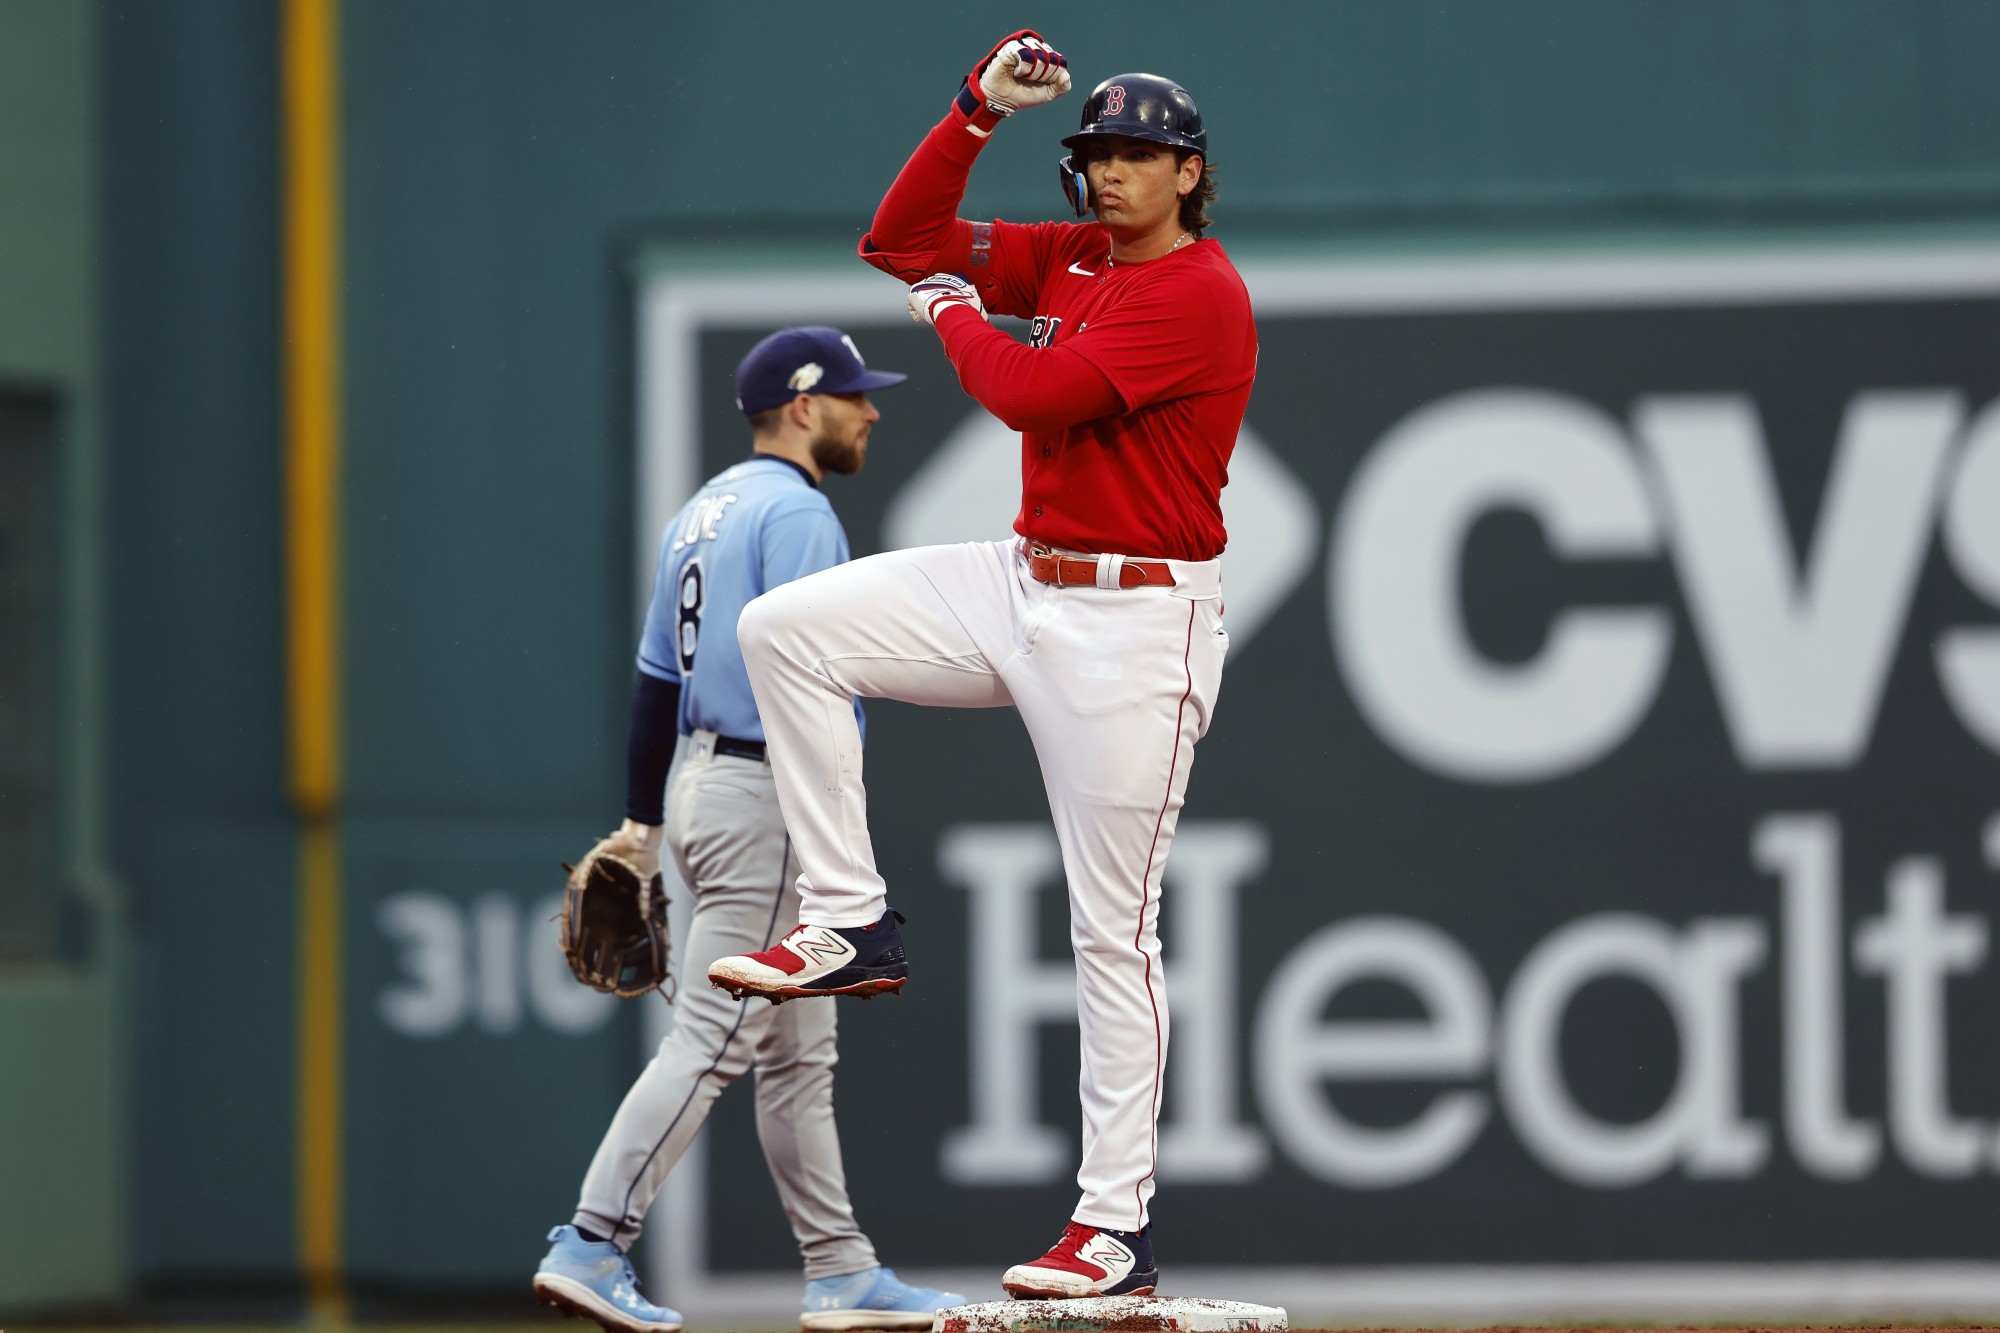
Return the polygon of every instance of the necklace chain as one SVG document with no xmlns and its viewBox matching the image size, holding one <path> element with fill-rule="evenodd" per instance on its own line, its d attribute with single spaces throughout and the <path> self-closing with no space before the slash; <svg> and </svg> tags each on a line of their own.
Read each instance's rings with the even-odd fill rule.
<svg viewBox="0 0 2000 1333">
<path fill-rule="evenodd" d="M 1184 231 L 1181 235 L 1169 248 L 1165 254 L 1171 254 L 1189 242 L 1194 239 L 1191 233 Z M 1116 261 L 1107 257 L 1107 266 L 1115 266 Z"/>
</svg>

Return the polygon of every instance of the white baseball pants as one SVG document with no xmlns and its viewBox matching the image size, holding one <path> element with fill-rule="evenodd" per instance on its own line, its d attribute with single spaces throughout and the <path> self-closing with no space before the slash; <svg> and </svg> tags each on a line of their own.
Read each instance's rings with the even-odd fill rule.
<svg viewBox="0 0 2000 1333">
<path fill-rule="evenodd" d="M 746 607 L 737 628 L 800 866 L 801 921 L 844 928 L 873 923 L 888 905 L 867 829 L 861 741 L 850 704 L 854 695 L 941 706 L 1018 708 L 1035 745 L 1068 878 L 1072 942 L 1077 961 L 1083 1127 L 1077 1222 L 1124 1231 L 1143 1227 L 1153 1188 L 1169 1019 L 1157 927 L 1163 869 L 1187 785 L 1194 744 L 1208 728 L 1226 653 L 1218 562 L 1171 562 L 1177 586 L 1126 589 L 1044 585 L 1033 580 L 1016 540 L 889 552 L 827 570 L 772 590 Z"/>
</svg>

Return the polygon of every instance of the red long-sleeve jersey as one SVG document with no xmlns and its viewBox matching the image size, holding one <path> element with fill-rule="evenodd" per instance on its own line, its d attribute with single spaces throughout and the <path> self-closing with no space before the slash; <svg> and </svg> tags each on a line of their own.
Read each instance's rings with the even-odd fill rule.
<svg viewBox="0 0 2000 1333">
<path fill-rule="evenodd" d="M 1014 529 L 1026 538 L 1074 550 L 1190 560 L 1214 559 L 1226 545 L 1220 498 L 1254 379 L 1258 342 L 1247 290 L 1218 242 L 1202 240 L 1140 265 L 1113 265 L 1108 234 L 1098 223 L 976 223 L 955 217 L 971 165 L 985 141 L 955 110 L 928 133 L 887 193 L 859 250 L 864 261 L 909 283 L 941 270 L 961 273 L 976 285 L 988 310 L 1031 319 L 1031 344 L 1023 345 L 960 305 L 943 307 L 937 329 L 964 390 L 1023 436 L 1023 499 Z"/>
</svg>

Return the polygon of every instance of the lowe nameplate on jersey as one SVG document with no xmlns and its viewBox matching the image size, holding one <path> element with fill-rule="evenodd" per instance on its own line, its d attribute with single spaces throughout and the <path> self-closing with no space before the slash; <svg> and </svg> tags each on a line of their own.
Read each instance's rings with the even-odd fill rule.
<svg viewBox="0 0 2000 1333">
<path fill-rule="evenodd" d="M 1984 256 L 1958 287 L 1934 270 L 1787 267 L 1772 262 L 1495 280 L 1504 266 L 1384 283 L 1247 268 L 1260 309 L 1261 370 L 1229 492 L 1225 593 L 1234 644 L 1213 729 L 1200 748 L 1163 899 L 1173 1030 L 1156 1207 L 1162 1262 L 1247 1266 L 1991 1259 L 2000 1244 L 2000 967 L 1988 955 L 2000 877 L 2000 265 Z M 884 1253 L 909 1266 L 975 1266 L 1044 1241 L 1073 1204 L 1077 1138 L 1073 978 L 1060 864 L 1030 750 L 1011 712 L 949 713 L 872 703 L 866 764 L 877 851 L 908 929 L 913 981 L 897 1002 L 844 1009 L 840 1103 L 858 1212 Z M 827 483 L 858 549 L 1004 535 L 1018 478 L 1018 444 L 962 395 L 928 331 L 886 322 L 875 295 L 838 314 L 835 285 L 810 313 L 851 327 L 871 364 L 911 372 L 876 428 L 865 473 Z M 715 1270 L 770 1269 L 789 1242 L 766 1194 L 715 1188 L 761 1171 L 748 1116 L 724 1116 L 710 1143 L 706 1259 Z M 724 391 L 735 359 L 771 323 L 704 320 L 683 292 L 702 472 L 725 466 L 746 438 Z"/>
</svg>

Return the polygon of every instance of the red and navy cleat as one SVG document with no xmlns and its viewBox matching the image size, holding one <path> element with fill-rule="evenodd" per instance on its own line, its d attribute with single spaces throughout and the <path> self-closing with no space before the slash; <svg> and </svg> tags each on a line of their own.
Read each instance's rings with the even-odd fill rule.
<svg viewBox="0 0 2000 1333">
<path fill-rule="evenodd" d="M 775 946 L 755 954 L 720 958 L 707 969 L 711 984 L 741 999 L 759 995 L 777 1004 L 791 998 L 840 995 L 869 998 L 879 993 L 900 991 L 908 977 L 908 967 L 898 928 L 903 918 L 890 909 L 875 923 L 864 927 L 842 928 L 800 924 Z"/>
<path fill-rule="evenodd" d="M 1150 1294 L 1159 1282 L 1149 1225 L 1138 1232 L 1114 1231 L 1071 1222 L 1056 1245 L 1036 1260 L 1010 1268 L 1003 1276 L 1002 1287 L 1014 1298 L 1068 1298 Z"/>
</svg>

